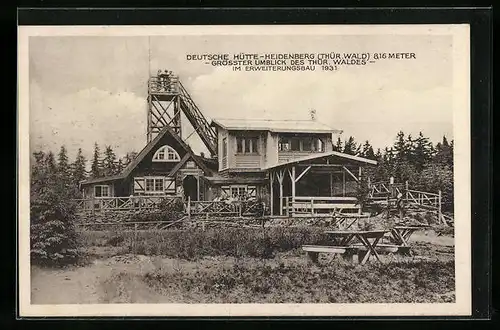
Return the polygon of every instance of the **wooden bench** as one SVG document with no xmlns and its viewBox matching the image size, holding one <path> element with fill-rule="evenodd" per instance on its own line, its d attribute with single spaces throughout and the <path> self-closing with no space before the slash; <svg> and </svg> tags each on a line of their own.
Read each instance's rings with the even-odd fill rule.
<svg viewBox="0 0 500 330">
<path fill-rule="evenodd" d="M 302 250 L 306 251 L 309 257 L 314 263 L 318 263 L 319 253 L 327 253 L 342 254 L 343 258 L 348 260 L 353 258 L 356 253 L 359 249 L 357 247 L 345 246 L 331 246 L 309 245 L 303 245 Z"/>
</svg>

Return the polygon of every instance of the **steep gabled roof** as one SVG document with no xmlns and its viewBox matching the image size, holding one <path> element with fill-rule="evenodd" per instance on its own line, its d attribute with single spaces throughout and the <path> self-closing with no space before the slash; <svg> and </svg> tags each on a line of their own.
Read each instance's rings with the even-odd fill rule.
<svg viewBox="0 0 500 330">
<path fill-rule="evenodd" d="M 170 126 L 165 126 L 154 139 L 149 142 L 139 153 L 125 168 L 120 174 L 106 177 L 91 179 L 80 182 L 81 185 L 84 185 L 101 182 L 113 181 L 127 178 L 132 172 L 151 151 L 155 147 L 165 134 L 169 133 L 181 146 L 186 152 L 190 156 L 183 160 L 183 164 L 179 166 L 181 166 L 186 162 L 188 158 L 192 158 L 195 163 L 206 173 L 213 173 L 200 159 L 194 152 L 189 145 L 184 142 L 173 130 Z"/>
</svg>

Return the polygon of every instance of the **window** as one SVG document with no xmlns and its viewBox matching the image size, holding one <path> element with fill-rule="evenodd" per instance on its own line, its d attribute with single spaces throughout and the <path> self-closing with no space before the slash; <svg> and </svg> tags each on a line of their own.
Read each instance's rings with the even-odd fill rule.
<svg viewBox="0 0 500 330">
<path fill-rule="evenodd" d="M 294 151 L 300 151 L 300 139 L 298 138 L 292 138 L 291 141 L 291 150 Z"/>
<path fill-rule="evenodd" d="M 109 197 L 110 195 L 110 190 L 108 185 L 98 185 L 94 186 L 94 196 L 97 197 Z"/>
<path fill-rule="evenodd" d="M 322 140 L 318 138 L 315 142 L 314 147 L 315 148 L 314 151 L 323 152 L 324 150 L 323 142 Z"/>
<path fill-rule="evenodd" d="M 153 161 L 156 162 L 175 162 L 180 161 L 180 157 L 176 150 L 171 147 L 167 145 L 160 147 L 155 153 L 153 157 Z"/>
<path fill-rule="evenodd" d="M 225 186 L 221 187 L 223 193 L 227 195 L 228 196 L 235 198 L 242 198 L 240 197 L 245 196 L 248 198 L 255 198 L 256 196 L 256 190 L 257 192 L 256 186 L 238 185 L 231 185 L 229 186 Z"/>
<path fill-rule="evenodd" d="M 227 138 L 223 138 L 222 149 L 222 155 L 223 157 L 227 157 Z"/>
<path fill-rule="evenodd" d="M 311 138 L 304 138 L 302 141 L 302 151 L 312 151 L 313 149 L 313 139 Z"/>
<path fill-rule="evenodd" d="M 301 138 L 297 137 L 280 137 L 278 144 L 278 150 L 281 152 L 293 151 L 316 152 L 324 152 L 324 146 L 322 140 L 318 138 L 312 137 L 305 137 Z"/>
<path fill-rule="evenodd" d="M 258 144 L 259 140 L 257 137 L 255 137 L 248 139 L 250 142 L 251 149 L 250 149 L 252 153 L 257 153 L 259 152 L 258 148 Z"/>
<path fill-rule="evenodd" d="M 163 193 L 164 191 L 164 178 L 162 177 L 154 178 L 148 177 L 146 178 L 145 179 L 145 191 L 149 193 Z"/>
<path fill-rule="evenodd" d="M 289 151 L 290 149 L 290 142 L 288 138 L 282 138 L 282 136 L 279 140 L 278 147 L 279 151 Z"/>
<path fill-rule="evenodd" d="M 230 186 L 231 196 L 235 198 L 243 196 L 245 194 L 247 190 L 247 186 Z"/>
<path fill-rule="evenodd" d="M 237 153 L 258 153 L 259 150 L 258 145 L 259 140 L 258 137 L 245 138 L 243 137 L 237 137 Z"/>
</svg>

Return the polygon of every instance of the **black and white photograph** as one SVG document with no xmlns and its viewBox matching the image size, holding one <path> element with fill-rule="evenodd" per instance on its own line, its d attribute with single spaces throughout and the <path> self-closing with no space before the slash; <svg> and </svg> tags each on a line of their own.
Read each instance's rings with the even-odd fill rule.
<svg viewBox="0 0 500 330">
<path fill-rule="evenodd" d="M 470 251 L 470 170 L 469 25 L 372 26 L 344 25 L 304 26 L 255 26 L 19 27 L 19 276 L 21 316 L 222 316 L 295 315 L 303 316 L 410 315 L 471 315 Z"/>
</svg>

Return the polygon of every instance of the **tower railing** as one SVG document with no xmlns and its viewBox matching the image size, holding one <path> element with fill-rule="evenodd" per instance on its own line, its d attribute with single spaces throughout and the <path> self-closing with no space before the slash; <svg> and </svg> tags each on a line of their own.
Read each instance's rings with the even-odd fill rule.
<svg viewBox="0 0 500 330">
<path fill-rule="evenodd" d="M 176 76 L 172 76 L 167 79 L 163 79 L 156 76 L 154 76 L 149 79 L 148 83 L 149 93 L 164 93 L 179 94 L 179 78 Z"/>
</svg>

